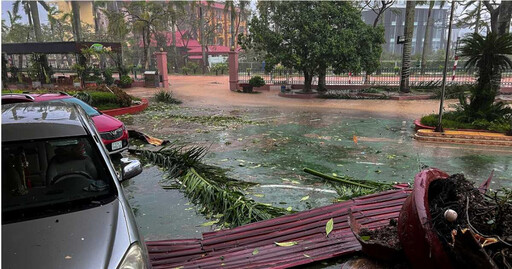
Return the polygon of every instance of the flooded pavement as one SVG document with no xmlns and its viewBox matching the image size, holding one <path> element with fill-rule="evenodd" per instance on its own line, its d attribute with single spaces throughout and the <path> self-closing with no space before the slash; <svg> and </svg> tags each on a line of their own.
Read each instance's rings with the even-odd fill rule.
<svg viewBox="0 0 512 269">
<path fill-rule="evenodd" d="M 412 182 L 415 174 L 426 167 L 436 167 L 450 174 L 463 173 L 470 181 L 481 182 L 495 169 L 492 188 L 512 187 L 512 156 L 510 148 L 466 145 L 420 143 L 413 139 L 413 118 L 396 118 L 368 113 L 354 113 L 350 111 L 330 110 L 285 109 L 253 107 L 210 108 L 200 107 L 182 107 L 158 104 L 141 114 L 120 117 L 129 127 L 153 136 L 174 141 L 181 144 L 209 146 L 209 153 L 202 159 L 205 163 L 229 169 L 228 177 L 259 184 L 247 190 L 246 195 L 258 202 L 271 204 L 275 206 L 300 211 L 332 203 L 339 197 L 330 184 L 319 178 L 301 171 L 305 166 L 327 174 L 345 175 L 360 179 L 388 182 Z M 211 221 L 200 214 L 178 190 L 162 188 L 165 173 L 153 166 L 149 166 L 137 177 L 123 184 L 141 232 L 146 239 L 187 238 L 200 237 L 201 233 L 216 228 L 201 225 Z"/>
</svg>

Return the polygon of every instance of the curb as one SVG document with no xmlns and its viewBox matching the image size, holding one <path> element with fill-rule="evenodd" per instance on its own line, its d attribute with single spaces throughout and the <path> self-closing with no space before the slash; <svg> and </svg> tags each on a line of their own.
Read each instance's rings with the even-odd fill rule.
<svg viewBox="0 0 512 269">
<path fill-rule="evenodd" d="M 307 94 L 289 94 L 280 92 L 279 91 L 278 96 L 288 98 L 306 99 L 314 99 L 318 97 L 318 95 L 317 93 Z"/>
<path fill-rule="evenodd" d="M 147 108 L 149 103 L 147 99 L 143 98 L 141 99 L 142 103 L 141 104 L 128 107 L 113 109 L 100 111 L 103 113 L 112 116 L 117 116 L 127 114 L 133 114 L 138 113 L 146 109 Z"/>
</svg>

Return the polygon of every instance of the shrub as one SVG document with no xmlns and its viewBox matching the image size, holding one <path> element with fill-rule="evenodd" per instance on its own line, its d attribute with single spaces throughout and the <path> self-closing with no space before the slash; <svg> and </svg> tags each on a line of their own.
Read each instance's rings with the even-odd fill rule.
<svg viewBox="0 0 512 269">
<path fill-rule="evenodd" d="M 196 63 L 192 62 L 188 62 L 186 66 L 188 68 L 190 69 L 188 70 L 192 70 L 194 74 L 196 73 L 198 68 L 199 68 L 199 65 Z"/>
<path fill-rule="evenodd" d="M 455 99 L 464 94 L 470 92 L 472 87 L 475 85 L 469 84 L 461 85 L 449 85 L 445 87 L 445 98 L 448 99 Z M 433 92 L 434 94 L 433 98 L 439 99 L 441 98 L 442 88 L 435 88 Z"/>
<path fill-rule="evenodd" d="M 188 75 L 191 71 L 191 69 L 187 67 L 183 67 L 182 69 L 182 73 L 186 75 Z"/>
<path fill-rule="evenodd" d="M 159 90 L 154 96 L 155 101 L 160 102 L 162 102 L 170 104 L 181 104 L 182 102 L 174 97 L 172 91 L 168 91 L 161 89 L 163 90 Z"/>
<path fill-rule="evenodd" d="M 265 83 L 264 79 L 260 76 L 256 76 L 252 77 L 249 81 L 249 84 L 253 87 L 260 87 L 265 85 Z"/>
<path fill-rule="evenodd" d="M 511 124 L 508 118 L 505 118 L 489 122 L 488 120 L 484 119 L 478 119 L 470 123 L 464 121 L 465 117 L 463 111 L 452 111 L 443 114 L 442 125 L 444 128 L 455 129 L 477 129 L 494 131 L 499 132 L 506 132 L 510 130 Z M 431 114 L 421 118 L 421 123 L 428 126 L 437 126 L 438 122 L 438 114 Z"/>
<path fill-rule="evenodd" d="M 219 63 L 214 65 L 213 65 L 211 70 L 215 72 L 217 76 L 219 71 L 223 74 L 224 74 L 224 71 L 228 70 L 228 65 L 225 63 Z"/>
<path fill-rule="evenodd" d="M 90 104 L 94 106 L 98 107 L 104 104 L 110 103 L 114 103 L 119 104 L 119 98 L 114 94 L 110 92 L 90 92 L 90 94 L 92 101 Z"/>
<path fill-rule="evenodd" d="M 130 84 L 134 81 L 133 80 L 130 76 L 126 75 L 124 75 L 120 77 L 119 85 L 120 84 L 122 86 L 127 86 L 132 85 Z"/>
<path fill-rule="evenodd" d="M 111 69 L 109 68 L 108 68 L 104 70 L 102 74 L 103 76 L 103 83 L 105 83 L 107 85 L 112 85 L 114 82 L 114 78 L 112 76 L 113 73 Z"/>
</svg>

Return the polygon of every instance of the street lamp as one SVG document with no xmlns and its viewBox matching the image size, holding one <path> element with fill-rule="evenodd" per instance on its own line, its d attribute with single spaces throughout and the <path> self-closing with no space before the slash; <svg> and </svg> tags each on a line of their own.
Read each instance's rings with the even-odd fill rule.
<svg viewBox="0 0 512 269">
<path fill-rule="evenodd" d="M 442 121 L 443 108 L 444 104 L 444 99 L 446 84 L 447 67 L 448 63 L 449 53 L 451 38 L 452 26 L 455 3 L 455 0 L 452 0 L 452 4 L 451 7 L 449 25 L 448 34 L 448 38 L 446 46 L 446 50 L 444 66 L 443 73 L 442 88 L 440 106 L 439 111 L 439 115 L 438 124 L 435 129 L 435 132 L 443 132 Z"/>
</svg>

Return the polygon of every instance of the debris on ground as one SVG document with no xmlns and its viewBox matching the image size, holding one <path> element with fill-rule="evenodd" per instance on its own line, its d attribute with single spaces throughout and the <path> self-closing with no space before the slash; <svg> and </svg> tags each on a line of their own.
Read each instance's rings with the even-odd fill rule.
<svg viewBox="0 0 512 269">
<path fill-rule="evenodd" d="M 500 196 L 496 191 L 492 194 L 483 194 L 460 174 L 455 174 L 444 180 L 436 180 L 430 184 L 428 196 L 433 228 L 438 235 L 446 251 L 450 254 L 456 267 L 466 267 L 478 264 L 488 268 L 511 268 L 512 260 L 512 195 L 510 191 L 504 191 Z"/>
</svg>

